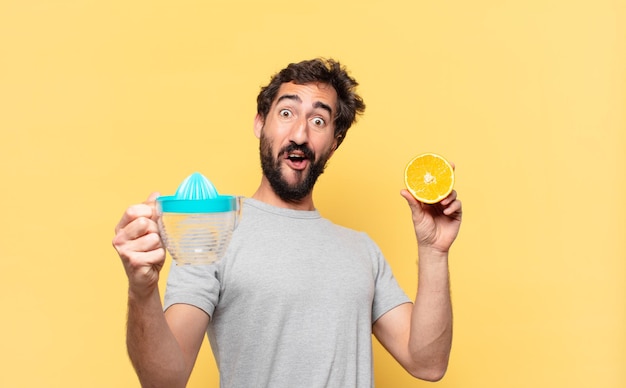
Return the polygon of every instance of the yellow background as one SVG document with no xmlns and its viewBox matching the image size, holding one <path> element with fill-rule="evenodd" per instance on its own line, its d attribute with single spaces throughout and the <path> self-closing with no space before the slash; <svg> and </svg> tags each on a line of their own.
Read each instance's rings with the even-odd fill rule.
<svg viewBox="0 0 626 388">
<path fill-rule="evenodd" d="M 274 72 L 290 62 L 317 56 L 334 57 L 348 65 L 369 108 L 331 161 L 316 190 L 316 206 L 335 222 L 367 232 L 380 244 L 404 290 L 415 293 L 415 248 L 408 209 L 400 196 L 405 162 L 424 151 L 439 152 L 457 164 L 457 190 L 464 203 L 464 225 L 451 257 L 455 334 L 449 371 L 439 387 L 626 387 L 626 179 L 626 4 L 618 0 L 446 1 L 183 1 L 3 0 L 0 4 L 0 231 L 2 264 L 0 268 L 0 387 L 138 387 L 124 348 L 126 277 L 111 244 L 114 227 L 126 206 L 143 200 L 153 189 L 171 195 L 182 179 L 195 170 L 207 175 L 222 193 L 252 195 L 260 179 L 257 142 L 252 132 L 256 94 Z M 375 369 L 378 387 L 425 387 L 429 384 L 412 379 L 376 344 Z M 189 387 L 217 387 L 217 377 L 209 347 L 204 345 Z"/>
</svg>

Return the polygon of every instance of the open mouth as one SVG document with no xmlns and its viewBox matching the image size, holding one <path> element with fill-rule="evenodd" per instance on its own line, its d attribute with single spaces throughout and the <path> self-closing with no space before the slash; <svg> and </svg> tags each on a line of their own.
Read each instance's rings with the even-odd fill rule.
<svg viewBox="0 0 626 388">
<path fill-rule="evenodd" d="M 305 155 L 296 153 L 289 153 L 286 158 L 293 162 L 298 162 L 303 161 L 307 159 Z"/>
<path fill-rule="evenodd" d="M 291 167 L 297 170 L 301 170 L 307 167 L 309 159 L 305 153 L 301 151 L 298 150 L 294 151 L 286 152 L 285 157 Z"/>
</svg>

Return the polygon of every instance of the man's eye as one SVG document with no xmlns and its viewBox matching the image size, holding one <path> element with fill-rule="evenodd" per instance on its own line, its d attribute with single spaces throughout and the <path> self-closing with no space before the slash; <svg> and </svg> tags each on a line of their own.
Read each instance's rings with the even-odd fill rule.
<svg viewBox="0 0 626 388">
<path fill-rule="evenodd" d="M 287 118 L 292 116 L 292 112 L 287 109 L 283 109 L 279 111 L 279 115 L 282 117 Z"/>
<path fill-rule="evenodd" d="M 313 124 L 317 126 L 323 126 L 325 124 L 325 120 L 321 118 L 318 117 L 313 119 Z"/>
</svg>

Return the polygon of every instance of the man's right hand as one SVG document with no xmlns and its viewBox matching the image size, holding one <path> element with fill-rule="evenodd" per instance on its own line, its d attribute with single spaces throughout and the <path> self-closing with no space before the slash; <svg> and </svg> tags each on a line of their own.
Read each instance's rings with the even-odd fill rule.
<svg viewBox="0 0 626 388">
<path fill-rule="evenodd" d="M 116 235 L 111 242 L 122 260 L 129 282 L 129 293 L 141 298 L 149 296 L 158 286 L 159 274 L 165 260 L 165 250 L 158 231 L 155 202 L 159 194 L 153 192 L 144 203 L 131 206 L 125 212 L 115 229 Z"/>
</svg>

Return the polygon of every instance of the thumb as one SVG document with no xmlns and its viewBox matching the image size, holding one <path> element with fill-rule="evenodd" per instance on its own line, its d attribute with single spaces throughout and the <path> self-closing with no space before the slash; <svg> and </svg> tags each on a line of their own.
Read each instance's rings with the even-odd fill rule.
<svg viewBox="0 0 626 388">
<path fill-rule="evenodd" d="M 160 193 L 158 192 L 154 192 L 150 194 L 147 199 L 144 203 L 150 205 L 154 204 L 156 201 L 156 200 L 160 195 Z"/>
<path fill-rule="evenodd" d="M 148 197 L 144 203 L 152 208 L 152 214 L 151 219 L 156 221 L 158 217 L 156 210 L 156 199 L 160 196 L 160 192 L 152 192 Z"/>
<path fill-rule="evenodd" d="M 402 189 L 400 193 L 403 198 L 405 199 L 411 210 L 413 214 L 414 219 L 422 216 L 424 211 L 423 204 L 419 201 L 406 189 Z"/>
<path fill-rule="evenodd" d="M 415 198 L 407 189 L 402 189 L 400 193 L 402 197 L 404 197 L 410 207 L 419 206 L 420 203 Z"/>
</svg>

